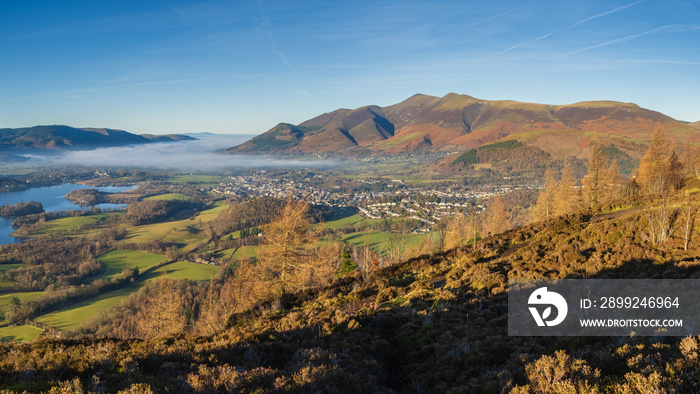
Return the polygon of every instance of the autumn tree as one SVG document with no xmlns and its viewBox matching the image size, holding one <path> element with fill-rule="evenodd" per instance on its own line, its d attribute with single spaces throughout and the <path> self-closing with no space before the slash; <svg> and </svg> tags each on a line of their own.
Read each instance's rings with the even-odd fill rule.
<svg viewBox="0 0 700 394">
<path fill-rule="evenodd" d="M 449 249 L 465 245 L 471 240 L 475 238 L 475 234 L 478 230 L 476 223 L 476 216 L 472 213 L 470 216 L 462 212 L 458 212 L 451 216 L 447 225 L 444 241 L 444 245 L 445 249 Z"/>
<path fill-rule="evenodd" d="M 588 162 L 588 169 L 587 174 L 583 179 L 583 193 L 585 204 L 589 207 L 593 208 L 601 203 L 604 197 L 605 179 L 605 173 L 608 162 L 607 156 L 605 154 L 599 141 L 595 138 L 591 145 L 591 151 Z"/>
<path fill-rule="evenodd" d="M 555 203 L 555 215 L 560 216 L 565 215 L 573 212 L 577 212 L 580 208 L 580 199 L 578 191 L 575 188 L 576 182 L 572 174 L 569 161 L 565 160 L 561 178 L 556 192 Z"/>
<path fill-rule="evenodd" d="M 667 191 L 671 187 L 679 186 L 682 167 L 676 153 L 671 147 L 671 143 L 665 139 L 665 130 L 659 126 L 654 129 L 651 142 L 648 149 L 642 158 L 636 176 L 637 182 L 643 192 L 650 194 L 661 194 Z"/>
<path fill-rule="evenodd" d="M 320 237 L 320 232 L 314 228 L 308 217 L 309 205 L 306 201 L 294 199 L 289 197 L 285 206 L 276 216 L 272 222 L 263 228 L 266 244 L 260 247 L 258 264 L 265 272 L 273 290 L 282 293 L 289 291 L 295 291 L 305 287 L 316 285 L 325 281 L 330 277 L 335 269 L 334 264 L 338 257 L 338 246 L 324 247 L 316 245 Z"/>
<path fill-rule="evenodd" d="M 490 199 L 490 203 L 486 211 L 486 216 L 483 227 L 484 234 L 491 235 L 501 233 L 509 229 L 510 227 L 510 220 L 507 208 L 501 196 L 496 196 Z"/>
<path fill-rule="evenodd" d="M 684 171 L 684 177 L 696 177 L 700 172 L 700 163 L 698 159 L 698 149 L 690 144 L 690 138 L 688 138 L 681 159 Z"/>
<path fill-rule="evenodd" d="M 536 218 L 539 220 L 546 220 L 555 216 L 555 206 L 557 202 L 557 180 L 553 169 L 549 166 L 546 171 L 545 176 L 544 188 L 539 192 L 536 207 Z"/>
<path fill-rule="evenodd" d="M 136 318 L 138 331 L 142 337 L 155 338 L 176 334 L 183 331 L 186 324 L 181 297 L 177 292 L 175 287 L 176 281 L 163 278 L 157 280 L 150 286 L 146 289 L 147 295 L 145 303 L 141 308 Z"/>
<path fill-rule="evenodd" d="M 608 201 L 614 200 L 620 198 L 622 195 L 623 179 L 620 173 L 618 164 L 617 160 L 612 160 L 606 172 L 605 177 L 606 189 L 605 196 Z"/>
<path fill-rule="evenodd" d="M 226 278 L 223 284 L 219 285 L 212 280 L 208 285 L 200 306 L 200 313 L 197 322 L 197 329 L 200 334 L 211 335 L 223 330 L 229 317 L 234 313 L 249 308 L 257 302 L 261 293 L 261 282 L 259 277 L 255 277 L 251 270 L 251 266 L 248 261 L 241 261 L 236 268 L 233 276 Z"/>
</svg>

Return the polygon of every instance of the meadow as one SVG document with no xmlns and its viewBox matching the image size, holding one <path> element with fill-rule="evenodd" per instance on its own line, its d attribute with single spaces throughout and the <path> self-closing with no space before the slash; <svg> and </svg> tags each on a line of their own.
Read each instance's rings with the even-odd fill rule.
<svg viewBox="0 0 700 394">
<path fill-rule="evenodd" d="M 139 251 L 129 250 L 115 250 L 99 256 L 97 260 L 105 265 L 105 269 L 99 274 L 94 276 L 94 280 L 101 279 L 112 279 L 121 273 L 123 269 L 136 269 L 142 272 L 147 269 L 155 266 L 165 261 L 164 256 L 156 254 Z"/>
<path fill-rule="evenodd" d="M 63 330 L 71 329 L 80 326 L 104 311 L 111 306 L 115 305 L 133 293 L 139 290 L 145 283 L 159 278 L 180 279 L 187 279 L 195 281 L 207 281 L 218 274 L 221 267 L 180 261 L 164 265 L 140 277 L 137 281 L 122 288 L 104 293 L 59 310 L 37 317 L 35 321 Z M 151 261 L 158 257 L 163 260 L 161 255 L 146 254 L 152 256 L 141 256 L 142 261 Z M 120 252 L 135 252 L 133 251 L 116 251 Z"/>
</svg>

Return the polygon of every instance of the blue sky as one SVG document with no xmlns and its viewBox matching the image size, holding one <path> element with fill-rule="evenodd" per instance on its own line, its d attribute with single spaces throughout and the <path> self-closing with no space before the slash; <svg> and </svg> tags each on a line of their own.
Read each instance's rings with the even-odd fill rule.
<svg viewBox="0 0 700 394">
<path fill-rule="evenodd" d="M 452 91 L 484 99 L 506 99 L 552 104 L 604 99 L 633 102 L 681 120 L 700 121 L 700 2 L 671 0 L 483 1 L 273 1 L 130 1 L 74 1 L 0 0 L 0 127 L 19 127 L 40 124 L 66 124 L 78 127 L 110 127 L 141 133 L 200 132 L 231 133 L 262 133 L 280 121 L 297 123 L 332 109 L 397 103 L 416 93 L 441 96 Z"/>
</svg>

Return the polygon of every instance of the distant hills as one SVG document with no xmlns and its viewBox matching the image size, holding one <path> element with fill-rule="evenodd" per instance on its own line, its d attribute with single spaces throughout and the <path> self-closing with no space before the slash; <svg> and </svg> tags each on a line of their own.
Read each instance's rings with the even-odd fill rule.
<svg viewBox="0 0 700 394">
<path fill-rule="evenodd" d="M 183 140 L 194 140 L 194 138 L 183 135 L 153 135 L 147 134 L 141 135 L 133 134 L 123 130 L 88 128 L 77 128 L 60 125 L 51 125 L 49 126 L 38 126 L 23 128 L 8 128 L 0 129 L 0 149 L 88 149 L 102 147 L 108 147 L 157 142 L 163 142 Z"/>
<path fill-rule="evenodd" d="M 282 123 L 238 146 L 228 149 L 227 153 L 266 154 L 320 154 L 350 156 L 400 155 L 417 153 L 460 152 L 502 140 L 516 140 L 524 145 L 539 148 L 554 157 L 583 156 L 594 135 L 627 152 L 637 151 L 650 139 L 653 128 L 658 124 L 666 128 L 668 137 L 683 143 L 690 137 L 692 142 L 700 142 L 699 123 L 684 123 L 661 113 L 640 107 L 636 104 L 611 101 L 593 101 L 564 105 L 549 105 L 510 101 L 481 100 L 470 96 L 451 93 L 441 97 L 417 94 L 400 103 L 386 107 L 367 106 L 352 110 L 341 109 L 321 115 L 297 125 Z"/>
</svg>

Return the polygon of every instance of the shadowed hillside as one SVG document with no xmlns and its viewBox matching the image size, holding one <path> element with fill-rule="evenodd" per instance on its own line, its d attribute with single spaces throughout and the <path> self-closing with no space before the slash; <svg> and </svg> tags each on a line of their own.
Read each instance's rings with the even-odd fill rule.
<svg viewBox="0 0 700 394">
<path fill-rule="evenodd" d="M 163 142 L 181 140 L 192 140 L 192 137 L 181 135 L 137 135 L 122 130 L 85 128 L 75 128 L 67 126 L 55 126 L 38 126 L 12 129 L 8 128 L 0 129 L 0 149 L 26 149 L 30 148 L 51 149 L 80 149 L 150 143 L 151 142 Z"/>
</svg>

